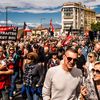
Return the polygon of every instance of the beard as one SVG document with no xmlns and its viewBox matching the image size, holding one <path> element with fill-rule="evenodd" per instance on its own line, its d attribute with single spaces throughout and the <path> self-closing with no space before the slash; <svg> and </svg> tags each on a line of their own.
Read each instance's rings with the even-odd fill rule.
<svg viewBox="0 0 100 100">
<path fill-rule="evenodd" d="M 68 63 L 70 64 L 66 65 L 67 68 L 70 72 L 72 70 L 75 65 L 76 64 Z"/>
<path fill-rule="evenodd" d="M 75 65 L 75 63 L 69 63 L 69 67 L 73 68 Z"/>
</svg>

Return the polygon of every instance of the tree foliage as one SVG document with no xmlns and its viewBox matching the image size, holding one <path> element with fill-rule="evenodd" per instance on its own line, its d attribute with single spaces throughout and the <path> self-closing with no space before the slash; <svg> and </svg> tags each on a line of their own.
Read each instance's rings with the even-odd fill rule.
<svg viewBox="0 0 100 100">
<path fill-rule="evenodd" d="M 100 31 L 100 22 L 95 23 L 97 24 L 93 23 L 92 22 L 91 27 L 92 31 Z"/>
</svg>

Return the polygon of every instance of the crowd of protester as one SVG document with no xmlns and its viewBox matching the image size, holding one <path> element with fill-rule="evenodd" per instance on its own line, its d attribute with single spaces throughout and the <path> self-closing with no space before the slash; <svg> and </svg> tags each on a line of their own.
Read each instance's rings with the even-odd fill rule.
<svg viewBox="0 0 100 100">
<path fill-rule="evenodd" d="M 15 42 L 11 41 L 9 42 L 1 41 L 0 44 L 0 98 L 2 98 L 2 100 L 14 100 L 15 96 L 17 92 L 17 83 L 18 81 L 21 85 L 21 93 L 23 100 L 51 100 L 100 100 L 100 49 L 100 40 L 98 39 L 91 40 L 89 37 L 74 34 L 72 35 L 56 37 L 40 37 L 42 36 L 37 37 L 37 36 L 30 40 L 31 39 L 23 39 L 23 38 Z M 51 83 L 53 84 L 54 79 L 52 82 L 51 76 L 53 77 L 54 72 L 50 72 L 50 68 L 51 70 L 55 67 L 54 71 L 59 70 L 59 65 L 63 64 L 65 59 L 65 55 L 67 59 L 67 61 L 71 62 L 72 61 L 76 63 L 72 65 L 79 70 L 74 69 L 76 70 L 74 72 L 77 77 L 80 76 L 82 80 L 81 86 L 82 85 L 86 85 L 88 92 L 89 93 L 82 93 L 83 91 L 79 93 L 77 93 L 77 99 L 75 93 L 68 93 L 72 91 L 69 90 L 72 85 L 71 83 L 67 84 L 70 85 L 68 90 L 68 86 L 66 90 L 67 91 L 66 93 L 68 97 L 64 96 L 64 90 L 58 92 L 63 92 L 60 94 L 52 90 L 53 89 L 52 85 L 50 88 Z M 68 50 L 73 53 L 73 58 L 75 54 L 76 53 L 78 55 L 75 59 L 70 57 L 67 57 L 68 55 L 67 49 Z M 60 89 L 57 87 L 62 87 L 60 83 L 59 79 L 56 84 L 57 85 L 56 89 Z M 93 75 L 95 77 L 94 73 L 98 74 L 98 79 L 93 79 Z M 63 77 L 63 73 L 60 77 L 58 74 L 58 78 L 62 79 Z M 67 80 L 65 78 L 66 82 L 64 83 L 66 83 L 72 80 L 71 79 Z M 73 81 L 74 82 L 73 84 L 79 86 L 75 83 L 79 80 Z M 74 52 L 73 51 L 73 50 L 68 49 L 70 48 L 71 48 L 78 52 Z M 45 85 L 49 85 L 49 87 L 45 87 Z M 55 65 L 56 67 L 57 65 L 58 69 L 56 69 Z M 82 75 L 78 73 L 82 72 Z M 95 80 L 99 80 L 96 83 Z M 97 91 L 94 93 L 95 89 Z M 95 86 L 98 85 L 98 87 Z M 63 79 L 62 82 L 64 81 Z M 93 86 L 94 83 L 94 88 Z M 54 93 L 49 93 L 52 92 Z"/>
</svg>

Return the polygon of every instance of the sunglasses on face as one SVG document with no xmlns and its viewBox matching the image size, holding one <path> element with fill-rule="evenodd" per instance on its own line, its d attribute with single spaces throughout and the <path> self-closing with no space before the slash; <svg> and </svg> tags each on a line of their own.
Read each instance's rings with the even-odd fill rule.
<svg viewBox="0 0 100 100">
<path fill-rule="evenodd" d="M 77 59 L 76 58 L 68 57 L 65 55 L 67 59 L 69 62 L 73 60 L 75 62 L 77 62 Z"/>
<path fill-rule="evenodd" d="M 32 60 L 31 58 L 27 58 L 25 59 Z"/>
<path fill-rule="evenodd" d="M 98 70 L 92 69 L 93 74 L 95 72 L 97 73 L 95 74 L 100 74 L 100 70 Z"/>
<path fill-rule="evenodd" d="M 89 58 L 93 58 L 93 56 L 88 56 Z"/>
<path fill-rule="evenodd" d="M 14 49 L 10 49 L 10 51 L 14 51 Z"/>
</svg>

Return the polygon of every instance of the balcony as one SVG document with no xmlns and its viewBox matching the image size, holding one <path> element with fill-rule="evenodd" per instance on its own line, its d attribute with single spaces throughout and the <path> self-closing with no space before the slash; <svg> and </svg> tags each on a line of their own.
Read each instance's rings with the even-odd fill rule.
<svg viewBox="0 0 100 100">
<path fill-rule="evenodd" d="M 67 19 L 73 19 L 73 16 L 65 16 L 62 18 Z"/>
</svg>

